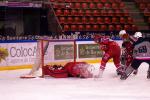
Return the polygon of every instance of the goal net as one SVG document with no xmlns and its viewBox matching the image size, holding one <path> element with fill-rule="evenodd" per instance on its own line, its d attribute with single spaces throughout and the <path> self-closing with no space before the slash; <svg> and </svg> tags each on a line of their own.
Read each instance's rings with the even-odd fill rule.
<svg viewBox="0 0 150 100">
<path fill-rule="evenodd" d="M 63 65 L 68 62 L 75 62 L 76 60 L 76 41 L 74 40 L 39 40 L 40 44 L 41 59 L 42 60 L 41 62 L 41 66 L 43 66 L 53 64 L 61 64 Z"/>
</svg>

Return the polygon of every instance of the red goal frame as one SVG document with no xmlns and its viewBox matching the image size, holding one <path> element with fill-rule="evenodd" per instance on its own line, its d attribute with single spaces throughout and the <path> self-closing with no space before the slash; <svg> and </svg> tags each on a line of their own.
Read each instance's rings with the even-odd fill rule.
<svg viewBox="0 0 150 100">
<path fill-rule="evenodd" d="M 74 45 L 73 50 L 74 48 L 74 54 L 73 52 L 74 55 L 73 62 L 76 63 L 77 55 L 77 47 L 76 40 L 74 39 L 60 39 L 62 40 L 56 39 L 39 39 L 39 40 L 41 44 L 41 58 L 42 62 L 41 60 L 42 72 L 42 77 L 44 77 L 44 75 L 45 75 L 43 70 L 44 64 L 44 41 L 49 41 L 49 46 L 50 44 L 50 42 L 73 42 L 73 47 Z"/>
</svg>

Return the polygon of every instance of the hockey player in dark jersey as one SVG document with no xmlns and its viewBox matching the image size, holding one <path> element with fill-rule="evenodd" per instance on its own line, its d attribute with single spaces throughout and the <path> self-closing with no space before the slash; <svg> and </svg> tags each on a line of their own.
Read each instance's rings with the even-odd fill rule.
<svg viewBox="0 0 150 100">
<path fill-rule="evenodd" d="M 126 35 L 126 31 L 125 30 L 121 30 L 119 33 L 119 34 L 123 41 L 122 46 L 121 60 L 121 63 L 123 66 L 125 70 L 131 63 L 133 59 L 133 49 L 134 47 L 133 46 L 133 42 L 136 41 L 132 39 L 131 41 L 128 37 L 124 36 L 126 37 L 124 37 L 121 35 L 125 33 Z M 137 70 L 136 70 L 132 73 L 136 75 L 137 74 Z"/>
<path fill-rule="evenodd" d="M 139 37 L 137 41 L 133 43 L 134 48 L 133 51 L 133 60 L 131 64 L 125 71 L 121 76 L 120 79 L 123 80 L 127 79 L 128 77 L 133 71 L 138 69 L 141 64 L 141 63 L 145 62 L 149 64 L 149 68 L 147 74 L 147 78 L 150 79 L 150 39 L 148 38 L 143 38 L 141 32 L 136 32 L 134 36 L 137 36 L 138 34 Z"/>
</svg>

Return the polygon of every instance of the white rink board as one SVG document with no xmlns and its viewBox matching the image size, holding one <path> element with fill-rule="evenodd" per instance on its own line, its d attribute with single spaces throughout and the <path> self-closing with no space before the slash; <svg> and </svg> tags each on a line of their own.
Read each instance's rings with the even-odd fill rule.
<svg viewBox="0 0 150 100">
<path fill-rule="evenodd" d="M 23 68 L 23 66 L 32 66 L 34 64 L 36 56 L 37 44 L 37 42 L 24 42 L 18 43 L 20 42 L 15 42 L 13 43 L 0 43 L 0 48 L 5 48 L 7 49 L 9 54 L 7 58 L 4 61 L 3 59 L 1 63 L 0 61 L 0 68 L 4 67 L 8 67 L 9 70 L 9 67 L 17 66 L 18 69 L 21 65 L 21 68 Z M 48 60 L 53 61 L 55 61 L 54 58 L 54 51 L 52 47 L 52 51 L 46 52 L 50 54 L 47 54 L 51 56 L 48 56 L 47 60 L 50 61 Z M 94 44 L 94 42 L 92 41 L 77 41 L 77 44 L 88 44 Z M 80 58 L 77 56 L 77 60 L 79 60 L 79 61 L 81 60 L 96 59 L 94 58 L 82 58 L 78 59 Z M 116 41 L 120 44 L 118 45 L 121 45 L 122 41 Z M 62 60 L 58 60 L 55 62 L 58 62 Z M 62 44 L 62 43 L 59 42 L 59 44 Z M 63 43 L 63 44 L 67 44 L 68 43 Z M 77 55 L 78 54 L 78 50 L 77 50 Z M 77 46 L 77 48 L 78 49 L 78 45 Z M 72 61 L 74 60 L 69 60 Z"/>
</svg>

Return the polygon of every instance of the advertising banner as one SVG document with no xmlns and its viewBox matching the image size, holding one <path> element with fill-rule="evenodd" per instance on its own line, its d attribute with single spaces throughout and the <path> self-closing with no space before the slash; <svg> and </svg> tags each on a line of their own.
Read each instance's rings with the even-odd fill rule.
<svg viewBox="0 0 150 100">
<path fill-rule="evenodd" d="M 20 65 L 33 64 L 34 60 L 36 56 L 37 43 L 35 42 L 25 42 L 23 43 L 1 43 L 0 46 L 0 56 L 1 54 L 0 59 L 1 57 L 0 63 L 0 67 L 3 66 L 11 66 L 16 65 L 14 66 Z"/>
<path fill-rule="evenodd" d="M 79 44 L 78 47 L 79 54 L 79 58 L 93 58 L 102 57 L 102 53 L 103 53 L 99 48 L 98 44 Z"/>
<path fill-rule="evenodd" d="M 65 45 L 61 44 L 63 45 L 55 45 L 54 48 L 54 53 L 55 57 L 54 55 L 55 58 L 53 59 L 58 60 L 71 59 L 75 58 L 74 57 L 74 49 L 73 45 L 69 44 L 70 45 L 66 44 Z"/>
</svg>

